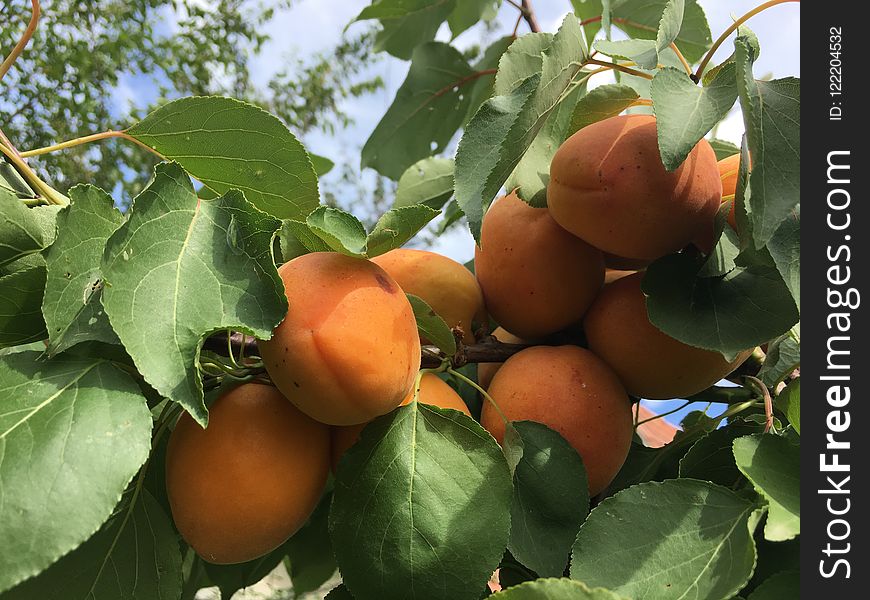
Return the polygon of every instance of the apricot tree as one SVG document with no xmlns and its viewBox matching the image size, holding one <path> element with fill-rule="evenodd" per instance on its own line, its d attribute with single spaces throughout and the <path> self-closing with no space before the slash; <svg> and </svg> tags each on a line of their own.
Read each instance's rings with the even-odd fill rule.
<svg viewBox="0 0 870 600">
<path fill-rule="evenodd" d="M 362 151 L 362 164 L 398 181 L 394 205 L 368 229 L 355 216 L 323 203 L 313 158 L 280 119 L 251 104 L 227 97 L 186 97 L 167 103 L 128 127 L 25 150 L 0 131 L 0 598 L 194 598 L 201 588 L 217 587 L 226 599 L 285 563 L 296 594 L 322 589 L 332 599 L 588 598 L 593 600 L 788 597 L 796 584 L 800 510 L 797 469 L 800 444 L 799 79 L 756 79 L 752 69 L 761 47 L 746 21 L 789 0 L 768 0 L 713 38 L 698 0 L 574 0 L 556 33 L 542 32 L 530 0 L 375 0 L 356 19 L 378 21 L 376 49 L 410 61 L 407 77 Z M 27 159 L 110 138 L 135 145 L 161 159 L 151 179 L 124 214 L 105 190 L 83 183 L 62 194 L 35 172 Z M 440 214 L 440 229 L 463 218 L 478 249 L 469 265 L 403 247 Z M 436 35 L 444 23 L 454 38 L 500 10 L 517 11 L 515 32 L 491 44 L 475 64 Z M 644 437 L 644 426 L 667 410 L 641 420 L 640 399 L 674 400 L 693 408 L 665 445 Z M 710 132 L 738 105 L 746 128 L 740 148 L 717 139 Z M 39 1 L 32 0 L 33 15 L 22 39 L 4 53 L 0 78 L 15 67 L 38 23 Z M 717 65 L 710 60 L 733 36 L 733 53 Z M 454 157 L 443 154 L 458 135 Z M 606 73 L 617 81 L 595 86 Z"/>
</svg>

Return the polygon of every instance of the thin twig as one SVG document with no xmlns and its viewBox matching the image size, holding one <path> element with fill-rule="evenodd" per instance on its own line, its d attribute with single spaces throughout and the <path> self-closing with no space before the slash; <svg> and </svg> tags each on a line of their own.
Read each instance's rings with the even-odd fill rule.
<svg viewBox="0 0 870 600">
<path fill-rule="evenodd" d="M 530 0 L 522 0 L 522 4 L 523 16 L 528 24 L 531 31 L 540 33 L 541 29 L 539 25 Z"/>
<path fill-rule="evenodd" d="M 27 27 L 21 38 L 13 48 L 9 55 L 0 64 L 0 81 L 4 77 L 14 63 L 21 54 L 31 39 L 37 27 L 41 12 L 39 0 L 31 0 L 32 10 L 31 18 Z"/>
<path fill-rule="evenodd" d="M 598 66 L 615 70 L 628 74 L 647 79 L 652 81 L 653 76 L 619 64 L 617 63 L 610 63 L 593 59 L 589 59 L 586 64 L 593 64 Z"/>
<path fill-rule="evenodd" d="M 517 37 L 517 35 L 519 27 L 523 20 L 523 16 L 522 12 L 520 12 L 517 17 L 511 36 L 515 38 Z"/>
<path fill-rule="evenodd" d="M 671 42 L 670 47 L 676 55 L 682 64 L 688 76 L 693 79 L 697 83 L 694 76 L 690 65 L 682 53 L 677 46 L 675 42 Z"/>
</svg>

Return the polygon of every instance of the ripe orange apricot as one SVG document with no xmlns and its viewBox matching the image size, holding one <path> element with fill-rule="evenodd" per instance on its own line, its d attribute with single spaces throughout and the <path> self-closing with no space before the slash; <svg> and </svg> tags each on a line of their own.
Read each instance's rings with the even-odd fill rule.
<svg viewBox="0 0 870 600">
<path fill-rule="evenodd" d="M 489 387 L 491 381 L 495 374 L 504 363 L 478 363 L 478 382 L 481 387 L 485 389 Z M 500 343 L 515 344 L 522 344 L 535 343 L 531 340 L 526 340 L 514 335 L 501 327 L 499 327 L 491 333 Z"/>
<path fill-rule="evenodd" d="M 621 257 L 652 260 L 683 248 L 701 232 L 711 227 L 721 200 L 722 190 L 714 152 L 707 140 L 701 140 L 690 153 L 684 163 L 673 172 L 666 171 L 659 155 L 655 117 L 647 115 L 624 115 L 603 120 L 581 129 L 562 144 L 552 160 L 547 196 L 551 215 L 561 226 L 601 250 Z"/>
<path fill-rule="evenodd" d="M 633 433 L 633 421 L 630 401 L 619 379 L 606 364 L 588 350 L 575 346 L 535 346 L 521 351 L 507 360 L 492 380 L 488 392 L 509 421 L 530 420 L 542 423 L 560 433 L 581 455 L 587 472 L 590 495 L 597 495 L 609 485 L 627 457 Z M 484 402 L 481 415 L 481 423 L 501 444 L 504 434 L 504 421 L 490 402 Z"/>
<path fill-rule="evenodd" d="M 251 383 L 241 385 L 222 395 L 211 405 L 208 428 L 203 429 L 185 412 L 178 421 L 169 439 L 166 458 L 166 485 L 173 518 L 180 533 L 204 560 L 218 564 L 238 563 L 252 560 L 275 549 L 302 526 L 316 506 L 324 490 L 329 468 L 329 428 L 302 413 L 272 386 Z"/>
<path fill-rule="evenodd" d="M 463 341 L 467 344 L 475 343 L 472 321 L 484 315 L 484 306 L 482 293 L 475 277 L 465 266 L 447 257 L 428 251 L 399 248 L 376 257 L 371 260 L 391 275 L 405 292 L 420 297 L 440 316 L 445 320 L 448 326 L 461 328 L 464 334 Z"/>
<path fill-rule="evenodd" d="M 304 413 L 327 424 L 348 425 L 366 422 L 395 408 L 411 390 L 420 365 L 421 349 L 413 310 L 404 292 L 392 277 L 375 263 L 330 252 L 320 252 L 300 256 L 279 267 L 289 305 L 285 320 L 274 330 L 272 339 L 258 343 L 266 369 L 277 388 Z"/>
<path fill-rule="evenodd" d="M 483 219 L 480 244 L 475 251 L 475 271 L 483 293 L 487 310 L 497 323 L 517 336 L 535 338 L 554 333 L 580 320 L 601 287 L 604 275 L 603 259 L 601 252 L 559 227 L 545 208 L 533 208 L 512 193 L 495 201 Z"/>
<path fill-rule="evenodd" d="M 629 393 L 635 396 L 650 399 L 682 398 L 704 390 L 731 372 L 751 354 L 751 350 L 740 354 L 734 361 L 728 362 L 719 353 L 687 345 L 669 336 L 649 322 L 645 297 L 641 290 L 641 283 L 644 273 L 637 273 L 618 280 L 606 286 L 586 315 L 584 326 L 590 350 L 612 367 Z"/>
<path fill-rule="evenodd" d="M 443 408 L 449 408 L 461 411 L 470 417 L 470 413 L 464 401 L 449 385 L 433 373 L 427 373 L 422 376 L 420 389 L 419 402 Z M 331 464 L 334 473 L 342 456 L 358 439 L 366 424 L 367 423 L 349 426 L 335 426 L 331 428 Z M 413 389 L 402 402 L 403 406 L 409 404 L 413 399 L 414 394 Z"/>
<path fill-rule="evenodd" d="M 718 162 L 718 166 L 723 189 L 723 199 L 730 196 L 732 203 L 728 218 L 729 225 L 736 231 L 736 206 L 733 198 L 736 193 L 736 189 L 739 175 L 740 154 L 734 154 Z"/>
</svg>

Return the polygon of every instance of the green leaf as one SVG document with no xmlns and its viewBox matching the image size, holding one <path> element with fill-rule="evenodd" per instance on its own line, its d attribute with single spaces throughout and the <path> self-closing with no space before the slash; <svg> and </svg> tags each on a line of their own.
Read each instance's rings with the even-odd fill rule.
<svg viewBox="0 0 870 600">
<path fill-rule="evenodd" d="M 549 578 L 529 581 L 508 588 L 491 596 L 495 600 L 625 600 L 622 596 L 603 588 L 590 588 L 581 582 L 565 578 Z"/>
<path fill-rule="evenodd" d="M 21 176 L 19 172 L 10 164 L 5 156 L 0 156 L 0 198 L 12 196 L 16 199 L 33 199 L 38 197 L 38 194 L 32 190 L 30 186 Z M 6 210 L 0 210 L 0 214 L 6 213 Z M 0 235 L 0 239 L 6 236 Z"/>
<path fill-rule="evenodd" d="M 376 37 L 374 47 L 375 51 L 385 51 L 403 60 L 409 60 L 418 45 L 433 40 L 440 26 L 448 17 L 454 9 L 457 0 L 374 0 L 372 4 L 362 10 L 355 20 L 379 19 L 383 28 Z"/>
<path fill-rule="evenodd" d="M 591 124 L 620 114 L 624 110 L 631 106 L 639 97 L 638 93 L 629 86 L 621 84 L 606 84 L 593 89 L 579 99 L 574 110 L 567 134 L 570 135 Z"/>
<path fill-rule="evenodd" d="M 395 99 L 364 145 L 361 157 L 363 167 L 370 167 L 392 179 L 399 179 L 404 171 L 419 160 L 442 152 L 464 121 L 472 98 L 462 84 L 472 81 L 474 72 L 457 49 L 440 42 L 430 42 L 417 47 L 414 51 L 408 75 L 398 90 Z"/>
<path fill-rule="evenodd" d="M 685 72 L 669 67 L 659 70 L 651 82 L 651 92 L 656 118 L 659 148 L 663 163 L 667 170 L 672 171 L 678 168 L 701 139 L 718 123 L 725 118 L 737 99 L 737 91 L 734 65 L 729 63 L 726 67 L 719 71 L 716 77 L 702 88 L 696 85 Z"/>
<path fill-rule="evenodd" d="M 637 63 L 639 67 L 650 70 L 655 69 L 659 63 L 659 53 L 664 51 L 673 42 L 677 39 L 684 19 L 685 5 L 684 0 L 667 0 L 662 9 L 660 18 L 656 25 L 656 35 L 654 40 L 640 39 L 633 39 L 613 41 L 607 40 L 599 40 L 593 45 L 597 50 L 609 56 L 629 59 Z"/>
<path fill-rule="evenodd" d="M 747 597 L 747 600 L 780 600 L 788 598 L 800 598 L 800 579 L 799 572 L 795 571 L 790 571 L 776 574 L 767 579 Z"/>
<path fill-rule="evenodd" d="M 366 231 L 362 223 L 351 214 L 340 209 L 326 206 L 320 206 L 307 217 L 306 223 L 310 231 L 322 240 L 330 250 L 342 253 L 351 256 L 361 257 L 365 255 Z"/>
<path fill-rule="evenodd" d="M 368 258 L 372 258 L 402 246 L 441 212 L 424 205 L 412 205 L 403 207 L 392 208 L 380 217 L 372 230 L 368 235 L 365 242 L 365 253 Z"/>
<path fill-rule="evenodd" d="M 767 244 L 767 249 L 774 262 L 798 309 L 800 312 L 800 205 L 797 205 L 793 211 L 779 225 Z"/>
<path fill-rule="evenodd" d="M 778 337 L 769 343 L 767 355 L 757 376 L 769 387 L 774 387 L 800 366 L 800 323 L 798 323 L 785 334 Z"/>
<path fill-rule="evenodd" d="M 714 138 L 708 140 L 716 155 L 716 160 L 719 161 L 732 155 L 740 153 L 740 147 L 730 142 L 720 139 Z"/>
<path fill-rule="evenodd" d="M 411 403 L 373 421 L 364 429 L 358 442 L 347 452 L 338 469 L 329 520 L 330 534 L 344 582 L 354 595 L 364 598 L 379 597 L 385 600 L 424 597 L 476 600 L 501 558 L 509 536 L 511 485 L 509 470 L 498 444 L 478 423 L 458 411 Z"/>
<path fill-rule="evenodd" d="M 39 352 L 25 352 L 0 357 L 0 397 L 3 401 L 0 416 L 0 448 L 3 458 L 0 468 L 3 496 L 0 514 L 0 592 L 40 572 L 91 536 L 110 515 L 124 489 L 147 457 L 150 448 L 151 416 L 135 381 L 105 360 L 62 357 L 38 362 Z"/>
<path fill-rule="evenodd" d="M 140 122 L 128 129 L 126 133 L 168 159 L 175 160 L 189 173 L 220 196 L 233 188 L 241 190 L 249 202 L 261 210 L 280 219 L 302 219 L 319 204 L 317 177 L 310 159 L 303 146 L 278 118 L 253 105 L 229 98 L 219 97 L 189 97 L 170 102 L 151 113 Z"/>
<path fill-rule="evenodd" d="M 231 598 L 235 592 L 255 584 L 260 581 L 275 569 L 285 558 L 287 552 L 286 543 L 265 555 L 251 561 L 234 564 L 215 564 L 202 562 L 209 584 L 216 586 L 220 589 L 222 598 Z"/>
<path fill-rule="evenodd" d="M 455 38 L 481 20 L 488 21 L 495 17 L 501 4 L 501 0 L 460 0 L 448 17 L 447 21 L 451 31 L 452 37 Z"/>
<path fill-rule="evenodd" d="M 418 328 L 421 338 L 425 338 L 435 345 L 448 356 L 453 356 L 456 352 L 456 341 L 450 328 L 444 320 L 422 299 L 412 294 L 406 294 L 413 309 Z"/>
<path fill-rule="evenodd" d="M 176 533 L 168 516 L 157 502 L 146 490 L 142 490 L 134 505 L 122 502 L 115 514 L 98 532 L 83 544 L 35 577 L 10 590 L 4 600 L 28 600 L 36 598 L 63 598 L 67 600 L 85 600 L 93 598 L 179 598 L 182 590 L 182 560 Z"/>
<path fill-rule="evenodd" d="M 789 383 L 776 398 L 776 405 L 787 417 L 789 422 L 800 435 L 800 377 Z"/>
<path fill-rule="evenodd" d="M 427 206 L 436 210 L 441 209 L 453 194 L 454 159 L 438 158 L 426 158 L 409 167 L 402 175 L 398 182 L 394 203 L 394 207 L 410 206 L 420 204 Z"/>
<path fill-rule="evenodd" d="M 699 277 L 721 277 L 732 271 L 737 265 L 737 260 L 740 253 L 740 243 L 738 234 L 728 225 L 728 217 L 731 207 L 731 203 L 725 202 L 720 205 L 716 216 L 714 236 L 716 243 L 698 273 Z"/>
<path fill-rule="evenodd" d="M 652 323 L 670 336 L 689 345 L 720 352 L 727 357 L 732 357 L 743 350 L 754 347 L 786 331 L 798 321 L 797 309 L 778 272 L 770 267 L 756 266 L 735 268 L 722 277 L 697 278 L 698 267 L 692 257 L 682 254 L 676 254 L 661 258 L 650 265 L 641 287 L 647 296 L 647 309 Z"/>
<path fill-rule="evenodd" d="M 733 444 L 733 450 L 736 463 L 741 472 L 752 482 L 758 492 L 768 501 L 769 512 L 764 531 L 765 539 L 772 541 L 782 541 L 791 539 L 800 534 L 800 449 L 783 437 L 771 434 L 757 434 L 736 439 Z"/>
<path fill-rule="evenodd" d="M 511 537 L 507 548 L 523 564 L 543 577 L 559 577 L 564 573 L 576 535 L 589 510 L 589 499 L 586 472 L 579 454 L 556 432 L 545 425 L 531 421 L 513 422 L 522 440 L 523 453 L 514 473 L 514 489 L 511 513 Z"/>
<path fill-rule="evenodd" d="M 124 221 L 123 215 L 115 208 L 111 197 L 96 187 L 79 185 L 68 192 L 73 203 L 58 214 L 58 238 L 45 254 L 47 273 L 42 309 L 49 337 L 48 354 L 56 354 L 82 341 L 92 340 L 115 344 L 119 341 L 111 327 L 100 300 L 103 285 L 100 263 L 106 242 Z"/>
<path fill-rule="evenodd" d="M 31 254 L 0 267 L 0 347 L 10 347 L 45 339 L 47 335 L 41 307 L 46 279 L 45 261 L 40 254 Z"/>
<path fill-rule="evenodd" d="M 575 15 L 580 21 L 587 21 L 596 17 L 606 17 L 604 19 L 587 23 L 584 27 L 585 35 L 588 45 L 591 45 L 593 39 L 604 24 L 606 18 L 608 29 L 610 25 L 610 0 L 571 0 L 571 4 Z M 603 5 L 607 6 L 606 10 Z"/>
<path fill-rule="evenodd" d="M 761 81 L 755 80 L 752 73 L 752 65 L 755 59 L 753 48 L 747 37 L 739 37 L 735 40 L 738 87 L 752 161 L 750 180 L 751 192 L 749 198 L 755 246 L 759 248 L 767 244 L 783 221 L 788 219 L 796 205 L 800 203 L 800 81 L 795 78 Z"/>
<path fill-rule="evenodd" d="M 318 177 L 321 177 L 331 171 L 335 165 L 334 161 L 326 157 L 309 152 L 308 154 L 315 172 Z"/>
<path fill-rule="evenodd" d="M 567 137 L 570 122 L 577 100 L 585 90 L 583 86 L 578 86 L 566 96 L 550 114 L 540 131 L 532 142 L 505 184 L 506 189 L 516 190 L 518 196 L 533 207 L 542 208 L 547 207 L 546 190 L 549 180 L 550 165 L 553 156 Z"/>
<path fill-rule="evenodd" d="M 631 38 L 656 40 L 659 36 L 660 26 L 663 19 L 663 14 L 669 4 L 669 0 L 610 0 L 612 22 Z M 682 21 L 674 41 L 690 63 L 698 62 L 712 44 L 712 36 L 703 10 L 696 0 L 685 0 Z M 675 23 L 672 18 L 668 23 L 672 32 Z"/>
<path fill-rule="evenodd" d="M 347 588 L 343 583 L 330 591 L 325 598 L 325 600 L 354 600 L 354 597 L 350 593 Z"/>
<path fill-rule="evenodd" d="M 0 187 L 0 268 L 31 254 L 39 252 L 50 245 L 55 238 L 55 221 L 59 206 L 41 206 L 29 208 L 15 195 Z"/>
<path fill-rule="evenodd" d="M 479 76 L 467 84 L 468 92 L 470 98 L 468 110 L 463 122 L 463 126 L 472 118 L 482 103 L 493 95 L 496 76 L 489 72 L 497 69 L 501 58 L 511 45 L 516 41 L 514 37 L 508 35 L 498 39 L 487 47 L 482 56 L 472 67 L 476 73 L 487 72 L 488 74 Z"/>
<path fill-rule="evenodd" d="M 286 262 L 298 256 L 312 252 L 326 252 L 331 251 L 330 247 L 310 229 L 307 223 L 294 220 L 284 220 L 280 232 L 280 248 L 283 261 Z"/>
<path fill-rule="evenodd" d="M 286 552 L 289 559 L 288 573 L 291 578 L 294 593 L 298 596 L 305 593 L 317 590 L 332 577 L 337 568 L 328 529 L 328 519 L 329 509 L 332 499 L 332 492 L 324 496 L 306 524 L 286 542 Z"/>
<path fill-rule="evenodd" d="M 517 83 L 517 78 L 536 67 L 534 55 L 524 56 L 509 49 L 499 63 L 499 75 L 496 80 L 496 94 L 510 87 L 510 93 L 498 95 L 484 103 L 466 127 L 458 146 L 456 157 L 455 190 L 457 202 L 467 217 L 472 234 L 478 240 L 484 211 L 513 171 L 551 114 L 576 82 L 587 51 L 582 42 L 582 34 L 577 19 L 568 14 L 548 47 L 543 51 L 540 70 Z M 536 49 L 544 38 L 537 37 Z"/>
<path fill-rule="evenodd" d="M 724 487 L 733 488 L 742 476 L 735 463 L 732 447 L 733 442 L 736 438 L 758 432 L 760 427 L 741 421 L 731 422 L 725 427 L 711 431 L 694 443 L 680 460 L 679 465 L 679 477 L 711 481 Z"/>
<path fill-rule="evenodd" d="M 269 339 L 273 328 L 282 320 L 287 310 L 286 298 L 272 258 L 272 236 L 281 223 L 252 207 L 239 191 L 232 191 L 217 200 L 198 200 L 187 175 L 176 163 L 163 163 L 156 166 L 154 179 L 134 201 L 129 220 L 108 239 L 101 269 L 105 279 L 102 300 L 113 327 L 145 380 L 162 395 L 182 404 L 201 425 L 207 422 L 198 363 L 201 340 L 213 331 L 230 328 L 261 339 Z"/>
<path fill-rule="evenodd" d="M 522 85 L 531 76 L 542 73 L 544 59 L 543 55 L 553 44 L 554 34 L 543 32 L 536 32 L 524 35 L 516 39 L 501 56 L 498 62 L 498 71 L 495 78 L 493 89 L 494 95 L 508 95 Z"/>
<path fill-rule="evenodd" d="M 748 582 L 755 564 L 755 549 L 750 530 L 750 519 L 756 506 L 727 489 L 707 482 L 687 479 L 639 484 L 602 501 L 591 513 L 577 535 L 571 567 L 571 577 L 592 586 L 601 586 L 628 597 L 642 597 L 648 600 L 670 600 L 689 597 L 716 600 L 730 598 Z"/>
</svg>

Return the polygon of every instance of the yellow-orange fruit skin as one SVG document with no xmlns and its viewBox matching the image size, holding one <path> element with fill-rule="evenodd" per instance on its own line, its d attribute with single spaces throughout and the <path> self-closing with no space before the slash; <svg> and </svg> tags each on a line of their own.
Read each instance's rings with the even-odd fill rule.
<svg viewBox="0 0 870 600">
<path fill-rule="evenodd" d="M 412 387 L 420 365 L 421 349 L 413 311 L 403 290 L 388 273 L 372 262 L 335 253 L 325 252 L 303 255 L 279 267 L 289 305 L 287 316 L 275 330 L 270 340 L 258 342 L 265 367 L 277 388 L 301 410 L 313 418 L 331 425 L 350 425 L 366 422 L 397 407 Z"/>
<path fill-rule="evenodd" d="M 601 252 L 558 226 L 546 209 L 531 207 L 512 193 L 495 201 L 486 213 L 482 225 L 480 244 L 475 251 L 475 272 L 483 293 L 487 310 L 499 325 L 516 335 L 525 338 L 535 338 L 557 332 L 580 320 L 601 287 L 604 275 L 604 264 Z"/>
<path fill-rule="evenodd" d="M 605 286 L 617 280 L 628 276 L 633 274 L 637 272 L 632 270 L 623 270 L 607 269 L 605 275 L 605 279 L 604 284 Z"/>
<path fill-rule="evenodd" d="M 482 388 L 487 389 L 496 373 L 504 363 L 478 363 L 478 383 Z M 525 344 L 533 342 L 514 335 L 501 327 L 499 327 L 491 333 L 499 342 L 510 344 Z"/>
<path fill-rule="evenodd" d="M 704 390 L 731 372 L 751 354 L 751 350 L 742 353 L 732 362 L 726 361 L 719 353 L 687 345 L 667 335 L 650 323 L 647 314 L 645 297 L 641 290 L 642 272 L 618 280 L 606 286 L 586 315 L 584 326 L 590 350 L 612 367 L 629 393 L 635 396 L 650 399 L 682 398 Z"/>
<path fill-rule="evenodd" d="M 714 152 L 706 140 L 701 140 L 689 154 L 684 163 L 673 172 L 666 171 L 659 156 L 655 118 L 647 115 L 624 115 L 610 118 L 585 127 L 567 139 L 555 154 L 551 163 L 550 180 L 547 191 L 548 205 L 553 218 L 565 229 L 605 252 L 628 258 L 652 260 L 683 248 L 700 233 L 711 227 L 721 201 L 722 191 Z"/>
<path fill-rule="evenodd" d="M 329 427 L 303 414 L 273 387 L 257 384 L 243 384 L 218 398 L 211 407 L 208 428 L 202 429 L 186 412 L 178 421 L 169 439 L 166 460 L 166 486 L 174 522 L 184 538 L 205 561 L 220 564 L 239 563 L 255 559 L 275 549 L 304 524 L 316 506 L 324 489 L 329 469 Z"/>
<path fill-rule="evenodd" d="M 630 400 L 618 378 L 606 364 L 589 351 L 576 346 L 536 346 L 519 352 L 507 360 L 492 380 L 488 392 L 509 421 L 528 420 L 540 422 L 560 433 L 581 455 L 587 472 L 590 495 L 597 495 L 609 485 L 627 457 L 633 433 L 633 424 Z M 493 406 L 487 401 L 482 408 L 481 423 L 501 444 L 504 434 L 504 423 Z"/>
<path fill-rule="evenodd" d="M 461 328 L 464 334 L 463 341 L 467 344 L 474 344 L 473 320 L 483 313 L 484 305 L 482 293 L 474 275 L 461 264 L 447 257 L 428 251 L 409 249 L 396 249 L 371 259 L 393 277 L 405 292 L 420 297 L 452 328 L 457 327 Z"/>
<path fill-rule="evenodd" d="M 466 404 L 458 394 L 444 381 L 432 373 L 425 373 L 421 379 L 419 402 L 443 408 L 455 409 L 471 416 Z M 348 449 L 355 444 L 367 423 L 357 425 L 340 427 L 336 426 L 331 428 L 331 464 L 334 473 L 341 458 Z M 413 389 L 403 401 L 401 405 L 408 405 L 413 399 Z"/>
<path fill-rule="evenodd" d="M 736 154 L 725 158 L 718 162 L 718 166 L 723 189 L 723 197 L 732 196 L 732 203 L 728 218 L 729 225 L 736 231 L 736 210 L 733 197 L 736 193 L 736 189 L 739 176 L 740 154 Z"/>
</svg>

